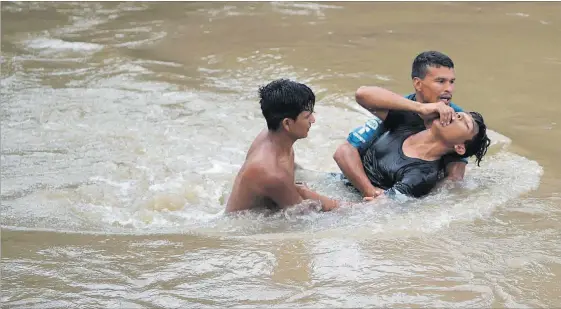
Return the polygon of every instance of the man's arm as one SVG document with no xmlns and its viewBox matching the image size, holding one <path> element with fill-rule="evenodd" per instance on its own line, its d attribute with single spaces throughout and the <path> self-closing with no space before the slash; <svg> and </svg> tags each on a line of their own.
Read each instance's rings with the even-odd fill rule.
<svg viewBox="0 0 561 309">
<path fill-rule="evenodd" d="M 358 150 L 346 141 L 338 147 L 333 157 L 344 175 L 348 178 L 355 188 L 359 190 L 364 197 L 374 197 L 380 195 L 382 190 L 372 185 L 365 172 Z"/>
<path fill-rule="evenodd" d="M 410 100 L 389 90 L 380 87 L 372 86 L 362 86 L 355 92 L 355 98 L 357 103 L 377 116 L 382 120 L 386 119 L 389 110 L 409 111 L 419 113 L 422 106 L 422 104 L 418 102 Z"/>
<path fill-rule="evenodd" d="M 463 180 L 467 163 L 466 163 L 462 161 L 458 161 L 454 162 L 451 162 L 446 165 L 446 176 L 445 180 L 459 181 Z"/>
<path fill-rule="evenodd" d="M 444 126 L 450 123 L 454 113 L 454 109 L 442 102 L 430 103 L 422 103 L 408 99 L 389 90 L 380 87 L 372 86 L 362 86 L 355 92 L 355 98 L 357 103 L 377 116 L 383 121 L 387 118 L 389 110 L 406 111 L 418 113 L 422 118 L 434 118 L 437 114 Z"/>
<path fill-rule="evenodd" d="M 463 180 L 465 173 L 466 166 L 469 161 L 465 158 L 460 158 L 457 156 L 452 154 L 448 154 L 444 156 L 443 155 L 442 159 L 442 166 L 445 170 L 445 179 L 443 180 L 459 181 Z"/>
</svg>

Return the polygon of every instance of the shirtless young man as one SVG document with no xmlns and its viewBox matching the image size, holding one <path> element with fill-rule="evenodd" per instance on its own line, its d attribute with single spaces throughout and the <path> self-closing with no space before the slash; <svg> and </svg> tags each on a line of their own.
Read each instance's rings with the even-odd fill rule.
<svg viewBox="0 0 561 309">
<path fill-rule="evenodd" d="M 315 102 L 315 95 L 309 87 L 303 84 L 284 79 L 278 79 L 259 89 L 261 110 L 268 126 L 256 137 L 247 153 L 246 159 L 235 180 L 225 211 L 230 212 L 264 207 L 271 209 L 281 209 L 298 204 L 308 199 L 321 201 L 322 211 L 328 211 L 338 207 L 338 202 L 313 192 L 304 185 L 295 184 L 295 165 L 293 145 L 298 139 L 306 138 L 311 126 L 315 121 L 313 113 Z"/>
</svg>

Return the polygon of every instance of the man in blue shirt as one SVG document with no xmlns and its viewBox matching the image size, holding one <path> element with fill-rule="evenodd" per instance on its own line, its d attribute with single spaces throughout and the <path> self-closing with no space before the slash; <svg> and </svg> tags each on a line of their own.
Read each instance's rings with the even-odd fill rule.
<svg viewBox="0 0 561 309">
<path fill-rule="evenodd" d="M 386 89 L 374 86 L 368 87 L 364 86 L 359 88 L 355 95 L 357 103 L 371 112 L 373 116 L 365 126 L 354 130 L 349 136 L 348 140 L 337 148 L 334 158 L 346 178 L 366 197 L 374 197 L 384 192 L 379 188 L 374 186 L 366 175 L 363 162 L 359 151 L 367 148 L 386 131 L 406 127 L 419 128 L 437 118 L 443 127 L 450 124 L 455 114 L 464 110 L 451 102 L 454 89 L 455 78 L 454 65 L 449 57 L 437 51 L 428 51 L 420 54 L 414 60 L 412 67 L 412 79 L 415 92 L 404 97 Z M 442 157 L 446 179 L 455 180 L 463 179 L 467 160 L 447 157 Z"/>
</svg>

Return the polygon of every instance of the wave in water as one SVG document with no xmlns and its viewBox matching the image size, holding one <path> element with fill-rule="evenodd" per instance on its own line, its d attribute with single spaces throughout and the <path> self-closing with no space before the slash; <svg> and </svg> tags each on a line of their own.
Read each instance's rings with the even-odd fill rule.
<svg viewBox="0 0 561 309">
<path fill-rule="evenodd" d="M 3 212 L 4 228 L 44 229 L 71 232 L 81 232 L 131 234 L 201 234 L 220 237 L 226 236 L 246 238 L 299 238 L 348 237 L 359 238 L 375 236 L 379 238 L 411 236 L 421 233 L 432 233 L 457 222 L 470 221 L 491 215 L 498 207 L 508 207 L 511 201 L 538 187 L 543 170 L 536 162 L 504 150 L 491 155 L 480 168 L 469 164 L 466 179 L 459 185 L 443 186 L 425 198 L 400 202 L 381 200 L 364 204 L 360 203 L 329 213 L 311 212 L 309 205 L 301 205 L 290 210 L 269 215 L 265 214 L 247 213 L 225 216 L 222 212 L 230 184 L 225 177 L 209 177 L 203 174 L 197 185 L 188 184 L 180 175 L 169 178 L 165 183 L 143 187 L 136 181 L 117 182 L 101 178 L 92 178 L 90 184 L 84 184 L 72 189 L 49 192 L 52 203 L 45 203 L 32 209 L 20 207 L 6 207 Z M 339 181 L 318 172 L 308 172 L 307 183 L 317 191 L 342 200 L 359 202 L 360 197 Z M 224 175 L 220 172 L 237 170 L 237 166 L 221 165 L 216 161 L 216 175 Z M 37 200 L 36 193 L 23 198 L 31 205 L 33 200 Z M 103 189 L 98 183 L 103 183 L 114 190 Z M 146 194 L 139 194 L 138 186 L 144 189 Z"/>
</svg>

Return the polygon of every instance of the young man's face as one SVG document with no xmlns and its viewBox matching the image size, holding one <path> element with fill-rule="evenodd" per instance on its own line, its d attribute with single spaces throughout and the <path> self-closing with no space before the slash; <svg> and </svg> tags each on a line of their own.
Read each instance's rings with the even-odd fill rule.
<svg viewBox="0 0 561 309">
<path fill-rule="evenodd" d="M 443 66 L 437 67 L 428 66 L 425 78 L 421 79 L 416 77 L 413 81 L 415 89 L 420 95 L 421 103 L 433 103 L 441 101 L 448 105 L 449 105 L 454 91 L 455 73 L 453 68 L 448 68 Z"/>
<path fill-rule="evenodd" d="M 459 112 L 454 115 L 451 123 L 446 126 L 442 126 L 439 119 L 435 119 L 432 125 L 437 132 L 437 133 L 444 142 L 449 145 L 452 146 L 461 144 L 462 146 L 467 140 L 471 140 L 478 132 L 479 128 L 473 118 L 469 113 Z"/>
<path fill-rule="evenodd" d="M 291 120 L 290 132 L 297 138 L 306 138 L 310 129 L 312 124 L 315 123 L 315 118 L 313 112 L 307 111 L 303 111 L 297 116 L 296 120 Z"/>
</svg>

